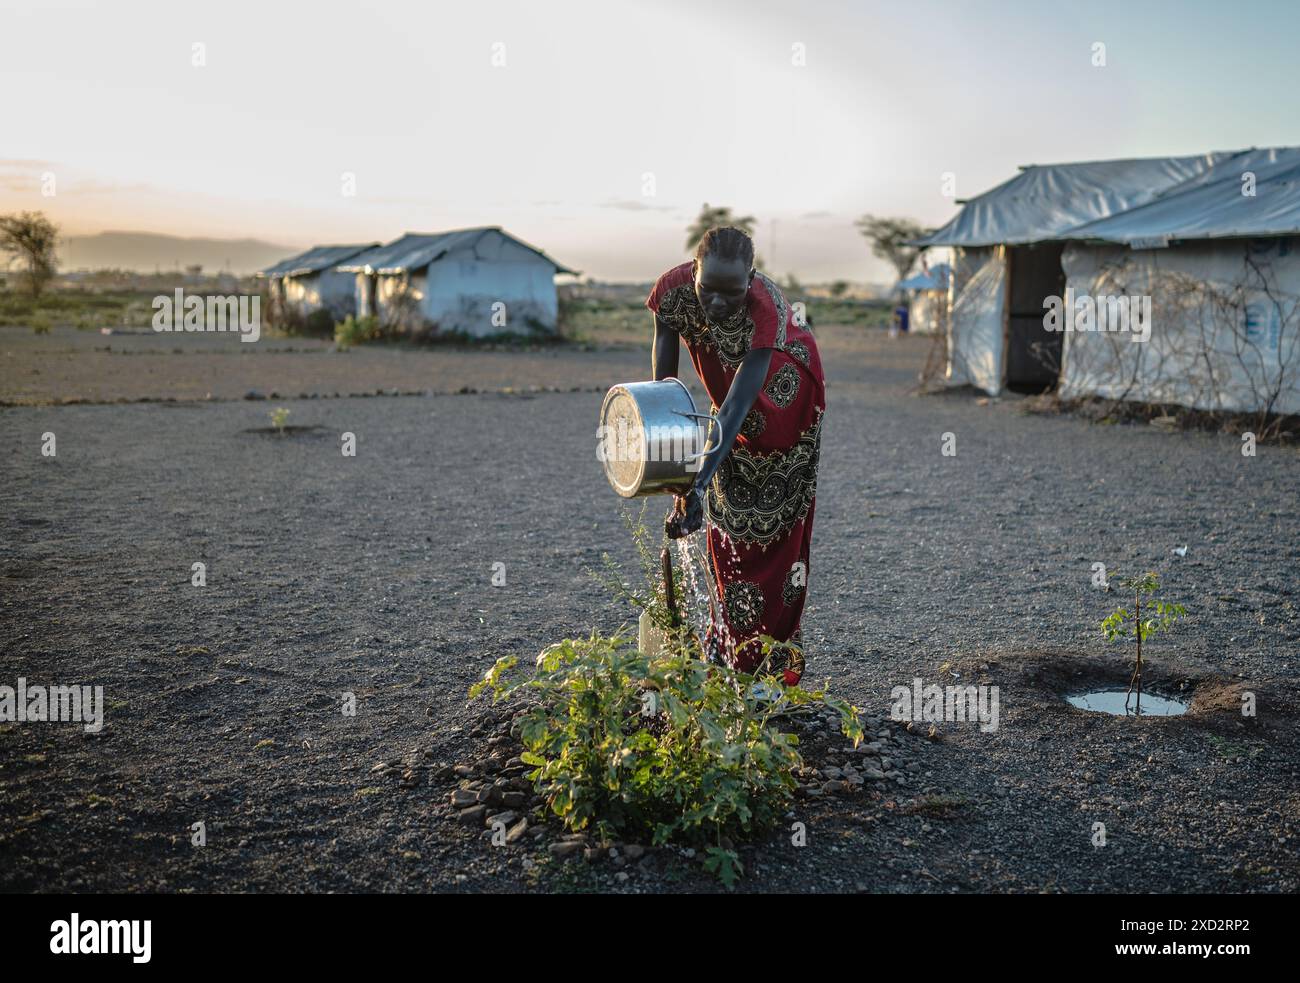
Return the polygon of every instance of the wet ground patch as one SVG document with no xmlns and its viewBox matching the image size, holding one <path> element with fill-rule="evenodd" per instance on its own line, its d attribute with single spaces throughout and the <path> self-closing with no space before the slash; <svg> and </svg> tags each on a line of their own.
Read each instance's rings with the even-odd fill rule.
<svg viewBox="0 0 1300 983">
<path fill-rule="evenodd" d="M 970 682 L 1000 685 L 1003 710 L 1028 710 L 1036 706 L 1067 714 L 1095 712 L 1071 703 L 1070 699 L 1084 694 L 1119 691 L 1121 697 L 1127 689 L 1134 665 L 1128 655 L 1099 655 L 1055 649 L 1035 652 L 1005 653 L 953 662 L 953 666 L 966 670 L 960 676 Z M 1175 655 L 1153 653 L 1143 657 L 1143 701 L 1150 693 L 1185 705 L 1188 719 L 1201 719 L 1224 712 L 1241 716 L 1242 694 L 1259 691 L 1246 680 L 1236 679 Z"/>
<path fill-rule="evenodd" d="M 323 425 L 287 425 L 281 428 L 272 426 L 268 427 L 248 428 L 241 431 L 242 433 L 285 438 L 309 436 L 321 436 L 327 432 Z"/>
</svg>

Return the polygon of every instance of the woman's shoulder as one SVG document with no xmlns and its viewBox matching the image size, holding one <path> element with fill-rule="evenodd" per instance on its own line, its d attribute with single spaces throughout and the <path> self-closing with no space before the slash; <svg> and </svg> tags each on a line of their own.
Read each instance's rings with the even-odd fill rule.
<svg viewBox="0 0 1300 983">
<path fill-rule="evenodd" d="M 669 269 L 659 276 L 658 281 L 667 285 L 676 286 L 686 282 L 693 282 L 693 260 L 688 260 Z"/>
<path fill-rule="evenodd" d="M 657 311 L 661 300 L 668 292 L 687 284 L 693 284 L 693 261 L 688 261 L 671 268 L 664 272 L 656 279 L 646 300 L 645 306 L 653 311 Z"/>
<path fill-rule="evenodd" d="M 813 335 L 806 325 L 802 308 L 797 309 L 774 280 L 762 273 L 756 273 L 748 301 L 750 318 L 754 325 L 752 348 L 767 347 L 783 352 L 795 359 L 817 378 L 822 378 L 820 358 Z"/>
<path fill-rule="evenodd" d="M 755 326 L 755 342 L 752 347 L 764 347 L 783 349 L 791 319 L 792 308 L 779 286 L 766 274 L 756 271 L 747 296 L 748 313 Z"/>
<path fill-rule="evenodd" d="M 784 294 L 777 283 L 762 271 L 756 271 L 748 293 L 748 302 L 752 311 L 760 312 L 765 316 L 789 311 L 789 306 Z"/>
</svg>

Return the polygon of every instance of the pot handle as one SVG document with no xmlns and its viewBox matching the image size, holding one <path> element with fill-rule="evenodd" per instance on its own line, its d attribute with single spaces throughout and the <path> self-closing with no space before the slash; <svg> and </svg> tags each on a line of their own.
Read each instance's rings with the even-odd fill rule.
<svg viewBox="0 0 1300 983">
<path fill-rule="evenodd" d="M 706 443 L 715 426 L 720 429 L 720 424 L 717 415 L 693 413 L 677 410 L 672 410 L 674 414 L 697 419 L 705 419 L 710 421 L 710 426 L 706 438 Z M 702 459 L 706 456 L 715 452 L 719 447 L 714 446 L 692 455 L 686 456 L 683 461 L 687 463 Z"/>
</svg>

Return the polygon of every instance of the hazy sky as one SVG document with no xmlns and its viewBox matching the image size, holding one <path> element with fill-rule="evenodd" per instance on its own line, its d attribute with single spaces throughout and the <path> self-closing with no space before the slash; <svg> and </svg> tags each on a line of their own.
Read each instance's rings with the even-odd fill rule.
<svg viewBox="0 0 1300 983">
<path fill-rule="evenodd" d="M 705 201 L 757 217 L 757 245 L 769 272 L 806 279 L 889 280 L 852 225 L 865 212 L 943 223 L 958 207 L 940 192 L 943 173 L 955 174 L 957 197 L 972 196 L 1014 175 L 1016 165 L 1300 144 L 1300 3 L 1231 2 L 788 2 L 371 2 L 14 3 L 0 0 L 0 210 L 43 209 L 71 234 L 113 229 L 266 240 L 292 245 L 392 239 L 403 232 L 497 224 L 596 278 L 645 280 L 684 258 L 684 229 Z M 1105 66 L 1094 68 L 1094 42 L 1105 44 Z M 46 172 L 55 175 L 55 196 L 40 193 Z M 355 196 L 345 196 L 345 172 L 355 175 Z M 206 63 L 194 66 L 196 42 Z"/>
</svg>

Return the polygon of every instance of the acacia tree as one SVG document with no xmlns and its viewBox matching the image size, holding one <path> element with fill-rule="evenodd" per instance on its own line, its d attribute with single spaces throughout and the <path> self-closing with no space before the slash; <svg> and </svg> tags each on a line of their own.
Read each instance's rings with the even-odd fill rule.
<svg viewBox="0 0 1300 983">
<path fill-rule="evenodd" d="M 55 249 L 58 238 L 58 228 L 39 212 L 25 212 L 17 214 L 0 216 L 0 251 L 10 254 L 10 263 L 19 262 L 24 269 L 33 298 L 38 297 L 49 280 L 53 277 L 56 268 Z"/>
<path fill-rule="evenodd" d="M 921 247 L 906 245 L 910 241 L 922 237 L 930 231 L 911 219 L 897 218 L 887 218 L 865 215 L 857 220 L 855 224 L 859 231 L 869 242 L 874 255 L 890 263 L 897 270 L 897 280 L 903 280 L 921 251 Z"/>
</svg>

